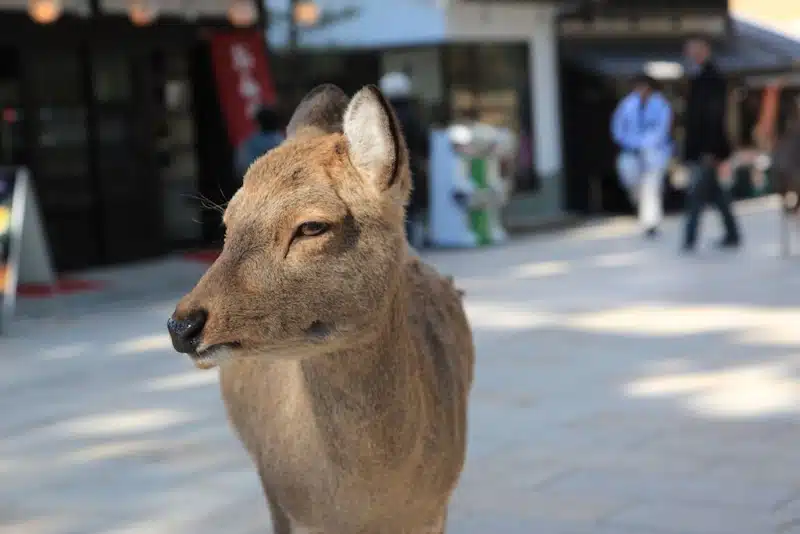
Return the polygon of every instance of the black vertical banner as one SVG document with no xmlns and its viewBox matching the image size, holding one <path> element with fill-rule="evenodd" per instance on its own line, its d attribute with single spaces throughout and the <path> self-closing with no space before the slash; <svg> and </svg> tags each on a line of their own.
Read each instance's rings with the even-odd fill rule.
<svg viewBox="0 0 800 534">
<path fill-rule="evenodd" d="M 16 179 L 16 169 L 10 168 L 0 168 L 0 303 L 7 297 L 6 292 L 8 288 L 7 280 L 11 270 L 16 267 L 10 265 L 11 232 L 12 214 L 12 208 Z"/>
</svg>

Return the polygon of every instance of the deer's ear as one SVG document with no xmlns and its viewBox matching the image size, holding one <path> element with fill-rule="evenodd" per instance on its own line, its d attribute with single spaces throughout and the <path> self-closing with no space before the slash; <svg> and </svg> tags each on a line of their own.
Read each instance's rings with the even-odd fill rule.
<svg viewBox="0 0 800 534">
<path fill-rule="evenodd" d="M 342 121 L 348 102 L 348 97 L 340 88 L 332 84 L 323 84 L 311 90 L 302 100 L 295 111 L 287 127 L 287 137 L 324 135 L 342 131 Z"/>
<path fill-rule="evenodd" d="M 391 106 L 374 85 L 368 85 L 359 91 L 351 100 L 344 115 L 343 130 L 347 141 L 351 161 L 360 172 L 374 183 L 380 190 L 395 189 L 400 193 L 401 200 L 405 203 L 410 187 L 407 148 L 398 121 Z"/>
</svg>

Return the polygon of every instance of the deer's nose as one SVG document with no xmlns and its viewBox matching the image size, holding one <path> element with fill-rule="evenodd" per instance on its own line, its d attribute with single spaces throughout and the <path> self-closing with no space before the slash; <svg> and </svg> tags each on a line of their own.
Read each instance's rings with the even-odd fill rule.
<svg viewBox="0 0 800 534">
<path fill-rule="evenodd" d="M 179 352 L 188 354 L 195 352 L 201 340 L 203 329 L 206 323 L 208 313 L 204 310 L 197 310 L 187 314 L 183 317 L 179 317 L 174 314 L 168 321 L 168 329 L 174 349 Z"/>
</svg>

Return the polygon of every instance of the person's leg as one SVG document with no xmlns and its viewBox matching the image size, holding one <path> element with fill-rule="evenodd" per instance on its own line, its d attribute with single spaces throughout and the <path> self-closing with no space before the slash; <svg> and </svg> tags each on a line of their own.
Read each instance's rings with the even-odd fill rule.
<svg viewBox="0 0 800 534">
<path fill-rule="evenodd" d="M 697 164 L 693 164 L 690 169 L 689 174 L 689 183 L 686 192 L 685 203 L 686 219 L 683 247 L 686 251 L 694 248 L 696 241 L 700 217 L 706 201 L 707 191 L 708 172 L 704 166 Z"/>
<path fill-rule="evenodd" d="M 719 212 L 725 229 L 725 235 L 719 244 L 723 246 L 735 246 L 739 244 L 740 240 L 740 235 L 739 228 L 731 208 L 731 197 L 729 191 L 722 187 L 718 180 L 716 171 L 712 170 L 709 185 L 710 200 L 715 206 Z"/>
<path fill-rule="evenodd" d="M 643 177 L 639 159 L 636 154 L 629 152 L 623 152 L 618 156 L 616 165 L 618 177 L 621 185 L 625 191 L 633 208 L 637 213 L 639 220 L 641 221 Z"/>
<path fill-rule="evenodd" d="M 657 169 L 643 174 L 641 189 L 639 197 L 639 219 L 642 226 L 649 235 L 653 235 L 661 222 L 663 215 L 662 197 L 663 177 L 664 173 L 661 170 Z"/>
</svg>

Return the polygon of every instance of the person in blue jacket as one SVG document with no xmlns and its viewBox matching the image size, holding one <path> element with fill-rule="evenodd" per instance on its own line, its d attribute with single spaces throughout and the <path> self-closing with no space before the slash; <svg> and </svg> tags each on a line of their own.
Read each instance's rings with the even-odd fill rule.
<svg viewBox="0 0 800 534">
<path fill-rule="evenodd" d="M 646 75 L 638 75 L 634 81 L 634 89 L 618 105 L 612 117 L 611 131 L 613 139 L 620 149 L 620 153 L 617 159 L 617 169 L 620 180 L 627 191 L 638 212 L 638 217 L 647 237 L 656 237 L 663 215 L 663 186 L 673 149 L 671 137 L 672 111 L 670 104 L 658 89 L 657 81 Z"/>
</svg>

